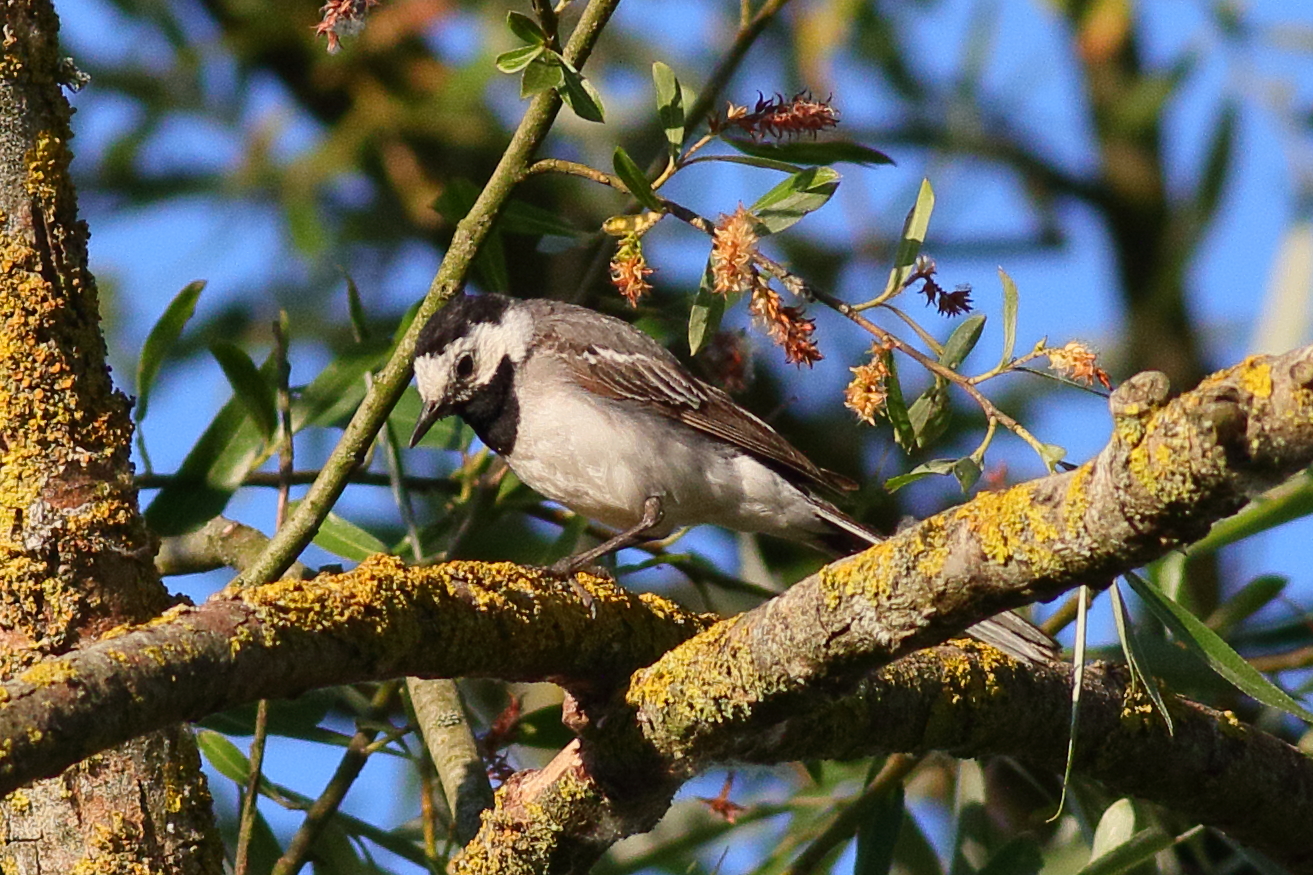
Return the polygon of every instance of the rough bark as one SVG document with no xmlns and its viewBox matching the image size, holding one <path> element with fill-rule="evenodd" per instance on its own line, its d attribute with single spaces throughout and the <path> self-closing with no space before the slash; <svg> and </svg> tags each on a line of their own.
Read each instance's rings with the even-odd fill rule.
<svg viewBox="0 0 1313 875">
<path fill-rule="evenodd" d="M 144 621 L 168 607 L 168 598 L 150 561 L 155 547 L 139 516 L 129 457 L 129 402 L 110 382 L 100 330 L 96 288 L 86 264 L 86 227 L 77 220 L 75 195 L 68 174 L 71 111 L 60 89 L 76 73 L 57 53 L 58 23 L 50 2 L 13 0 L 5 4 L 0 106 L 0 333 L 0 676 L 11 677 L 124 623 Z M 70 871 L 94 863 L 100 872 L 142 866 L 169 872 L 219 872 L 221 857 L 196 747 L 186 727 L 162 725 L 153 732 L 100 753 L 51 780 L 37 782 L 0 803 L 0 865 L 7 874 Z"/>
</svg>

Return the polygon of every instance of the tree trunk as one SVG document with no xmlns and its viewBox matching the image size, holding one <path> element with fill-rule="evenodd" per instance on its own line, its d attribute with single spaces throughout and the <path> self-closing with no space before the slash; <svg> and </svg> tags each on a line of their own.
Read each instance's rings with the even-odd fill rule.
<svg viewBox="0 0 1313 875">
<path fill-rule="evenodd" d="M 132 429 L 129 400 L 111 385 L 99 323 L 96 286 L 87 268 L 87 228 L 76 218 L 76 200 L 69 176 L 70 109 L 60 89 L 79 75 L 58 52 L 56 15 L 48 0 L 10 0 L 4 10 L 4 74 L 0 81 L 0 292 L 0 616 L 0 676 L 41 681 L 34 664 L 124 624 L 149 619 L 170 604 L 151 561 L 156 544 L 140 518 L 129 457 Z M 65 872 L 94 861 L 98 871 L 220 872 L 222 853 L 195 744 L 186 726 L 177 726 L 132 740 L 10 795 L 0 806 L 0 867 L 7 873 Z"/>
</svg>

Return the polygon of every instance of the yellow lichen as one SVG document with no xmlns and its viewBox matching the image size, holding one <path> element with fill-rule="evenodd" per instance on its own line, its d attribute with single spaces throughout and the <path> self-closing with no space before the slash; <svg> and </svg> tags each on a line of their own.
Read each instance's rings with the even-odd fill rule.
<svg viewBox="0 0 1313 875">
<path fill-rule="evenodd" d="M 36 685 L 44 685 L 65 683 L 77 677 L 77 672 L 67 660 L 58 659 L 39 663 L 28 669 L 19 676 L 19 681 Z"/>
<path fill-rule="evenodd" d="M 1249 357 L 1239 367 L 1239 376 L 1241 385 L 1255 397 L 1265 399 L 1271 397 L 1273 386 L 1270 362 L 1254 357 Z"/>
</svg>

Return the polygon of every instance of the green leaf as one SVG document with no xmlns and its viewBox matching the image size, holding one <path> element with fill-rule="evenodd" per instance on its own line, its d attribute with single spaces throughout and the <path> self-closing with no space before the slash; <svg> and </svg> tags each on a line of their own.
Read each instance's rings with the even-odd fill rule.
<svg viewBox="0 0 1313 875">
<path fill-rule="evenodd" d="M 1074 672 L 1073 677 L 1067 751 L 1059 801 L 1057 809 L 1047 822 L 1051 823 L 1059 818 L 1063 812 L 1070 787 L 1074 762 L 1084 677 L 1086 669 L 1086 647 L 1088 624 L 1087 616 L 1089 595 L 1088 587 L 1080 586 L 1077 595 L 1077 613 L 1073 659 Z"/>
<path fill-rule="evenodd" d="M 858 824 L 853 875 L 887 875 L 892 869 L 894 851 L 905 815 L 903 786 L 899 782 L 870 803 Z"/>
<path fill-rule="evenodd" d="M 193 530 L 223 511 L 232 495 L 249 473 L 265 461 L 271 453 L 271 445 L 252 418 L 245 404 L 235 398 L 224 405 L 183 461 L 174 479 L 159 492 L 146 511 L 146 519 L 151 528 L 161 536 L 177 535 Z M 267 379 L 273 372 L 274 364 L 271 357 L 260 369 Z"/>
<path fill-rule="evenodd" d="M 686 120 L 682 87 L 670 67 L 659 61 L 653 64 L 652 73 L 656 91 L 658 116 L 666 136 L 670 156 L 672 161 L 679 157 L 684 137 Z"/>
<path fill-rule="evenodd" d="M 523 715 L 517 724 L 516 743 L 548 750 L 556 752 L 574 740 L 574 734 L 562 723 L 562 705 L 556 704 L 540 708 Z"/>
<path fill-rule="evenodd" d="M 1009 841 L 993 854 L 987 863 L 978 871 L 977 875 L 1035 875 L 1044 867 L 1044 859 L 1039 846 L 1034 839 L 1027 836 L 1020 836 Z"/>
<path fill-rule="evenodd" d="M 1277 487 L 1257 497 L 1237 514 L 1215 524 L 1207 536 L 1189 547 L 1187 552 L 1190 557 L 1203 556 L 1256 534 L 1313 513 L 1313 471 L 1306 470 Z"/>
<path fill-rule="evenodd" d="M 980 466 L 970 456 L 957 459 L 952 472 L 959 483 L 963 493 L 968 493 L 978 481 L 982 472 Z"/>
<path fill-rule="evenodd" d="M 1078 875 L 1122 875 L 1149 861 L 1155 854 L 1172 846 L 1178 840 L 1156 826 L 1136 831 L 1135 826 L 1136 819 L 1134 805 L 1130 799 L 1122 798 L 1110 805 L 1101 817 L 1096 829 L 1089 861 L 1079 870 Z"/>
<path fill-rule="evenodd" d="M 1288 578 L 1278 575 L 1260 575 L 1249 582 L 1234 595 L 1214 611 L 1207 619 L 1207 625 L 1222 634 L 1236 626 L 1265 606 L 1280 595 L 1288 583 Z"/>
<path fill-rule="evenodd" d="M 801 166 L 771 159 L 742 155 L 701 155 L 689 162 L 689 164 L 700 162 L 721 162 L 732 163 L 779 171 L 792 174 L 802 173 L 807 169 Z"/>
<path fill-rule="evenodd" d="M 537 57 L 533 58 L 525 69 L 521 79 L 520 97 L 526 99 L 549 90 L 563 88 L 565 80 L 563 71 L 549 52 L 544 51 Z"/>
<path fill-rule="evenodd" d="M 249 759 L 228 738 L 216 732 L 202 729 L 196 732 L 197 745 L 208 761 L 219 773 L 244 787 L 249 780 L 250 772 Z M 273 786 L 262 774 L 259 785 L 259 791 L 263 794 L 269 794 Z"/>
<path fill-rule="evenodd" d="M 1050 471 L 1055 471 L 1059 463 L 1066 457 L 1066 449 L 1056 444 L 1041 444 L 1040 454 L 1041 458 Z"/>
<path fill-rule="evenodd" d="M 141 422 L 146 416 L 150 392 L 165 357 L 180 335 L 193 314 L 200 294 L 206 285 L 205 281 L 199 280 L 188 284 L 175 296 L 149 333 L 143 346 L 137 369 L 136 382 L 137 399 L 134 412 L 136 421 Z"/>
<path fill-rule="evenodd" d="M 892 492 L 910 483 L 931 476 L 952 474 L 958 461 L 954 459 L 935 459 L 924 463 L 904 474 L 889 479 L 884 484 L 887 491 Z"/>
<path fill-rule="evenodd" d="M 777 233 L 791 226 L 826 203 L 838 187 L 840 175 L 829 167 L 808 168 L 791 176 L 775 186 L 754 203 L 750 210 L 757 220 L 759 233 Z"/>
<path fill-rule="evenodd" d="M 1203 657 L 1212 669 L 1247 695 L 1264 704 L 1291 714 L 1313 724 L 1313 715 L 1283 690 L 1276 686 L 1238 654 L 1219 636 L 1177 603 L 1167 598 L 1155 587 L 1135 574 L 1128 572 L 1125 576 L 1132 587 L 1150 609 L 1176 638 Z"/>
<path fill-rule="evenodd" d="M 953 370 L 957 370 L 979 341 L 986 319 L 984 314 L 976 314 L 964 320 L 952 333 L 946 342 L 940 358 L 940 363 Z"/>
<path fill-rule="evenodd" d="M 1147 669 L 1146 651 L 1139 640 L 1129 620 L 1128 613 L 1121 597 L 1118 585 L 1115 581 L 1110 589 L 1114 619 L 1123 651 L 1132 674 L 1132 682 L 1141 684 L 1146 693 L 1163 719 L 1169 735 L 1174 735 L 1174 724 L 1161 694 L 1155 677 Z"/>
<path fill-rule="evenodd" d="M 523 70 L 549 50 L 541 45 L 529 45 L 510 50 L 500 54 L 495 59 L 495 64 L 498 70 L 504 73 L 512 74 Z"/>
<path fill-rule="evenodd" d="M 266 440 L 271 439 L 278 426 L 277 405 L 273 387 L 245 352 L 234 344 L 219 340 L 210 346 L 210 352 L 218 362 L 233 390 L 237 400 L 244 404 Z"/>
<path fill-rule="evenodd" d="M 890 276 L 883 294 L 887 296 L 901 290 L 911 273 L 917 257 L 925 240 L 929 221 L 934 208 L 935 199 L 933 190 L 927 178 L 923 179 L 914 205 L 906 217 Z"/>
<path fill-rule="evenodd" d="M 1004 337 L 1002 354 L 999 363 L 1000 367 L 1006 366 L 1012 360 L 1015 347 L 1017 317 L 1018 313 L 1019 295 L 1016 285 L 1012 278 L 1000 267 L 998 272 L 1003 289 L 1003 306 L 1002 313 Z"/>
<path fill-rule="evenodd" d="M 727 303 L 725 296 L 712 292 L 712 264 L 708 261 L 690 312 L 688 327 L 688 341 L 691 355 L 696 355 L 718 331 Z"/>
<path fill-rule="evenodd" d="M 600 95 L 590 81 L 560 55 L 552 52 L 552 58 L 561 68 L 564 81 L 560 89 L 561 98 L 577 116 L 585 120 L 600 123 L 605 122 L 603 103 Z"/>
<path fill-rule="evenodd" d="M 548 37 L 539 24 L 532 18 L 518 11 L 509 11 L 507 18 L 507 24 L 512 32 L 524 42 L 532 44 L 543 45 L 548 42 Z"/>
<path fill-rule="evenodd" d="M 617 145 L 613 154 L 613 166 L 616 173 L 634 198 L 643 206 L 655 212 L 664 212 L 664 208 L 646 176 L 622 146 Z"/>
<path fill-rule="evenodd" d="M 553 236 L 569 238 L 576 238 L 583 236 L 583 232 L 568 223 L 555 213 L 522 200 L 513 199 L 508 202 L 498 222 L 498 228 L 505 233 L 530 236 Z"/>
<path fill-rule="evenodd" d="M 381 870 L 368 864 L 345 829 L 341 820 L 335 816 L 329 816 L 321 826 L 312 843 L 312 852 L 315 862 L 314 870 L 317 875 L 381 875 Z"/>
<path fill-rule="evenodd" d="M 364 342 L 368 337 L 368 320 L 362 304 L 358 288 L 352 277 L 348 273 L 345 277 L 347 286 L 348 312 L 350 322 L 357 342 Z"/>
<path fill-rule="evenodd" d="M 913 403 L 909 409 L 909 417 L 915 436 L 916 449 L 925 449 L 932 445 L 943 435 L 951 421 L 951 409 L 947 393 L 941 383 L 937 383 L 925 391 Z"/>
<path fill-rule="evenodd" d="M 892 426 L 896 443 L 908 453 L 914 451 L 916 442 L 916 434 L 910 420 L 897 371 L 895 358 L 892 351 L 887 349 L 880 352 L 889 375 L 885 381 L 886 394 L 885 409 Z"/>
<path fill-rule="evenodd" d="M 320 526 L 313 540 L 315 545 L 333 554 L 349 560 L 358 562 L 377 554 L 390 552 L 385 544 L 367 531 L 330 511 Z M 289 502 L 289 510 L 294 510 L 300 501 Z"/>
<path fill-rule="evenodd" d="M 723 140 L 735 149 L 749 156 L 794 164 L 813 166 L 840 163 L 851 163 L 865 166 L 882 165 L 891 165 L 895 163 L 889 156 L 877 150 L 854 142 L 842 140 L 819 141 L 805 140 L 777 143 L 761 142 L 742 137 L 724 136 Z"/>
</svg>

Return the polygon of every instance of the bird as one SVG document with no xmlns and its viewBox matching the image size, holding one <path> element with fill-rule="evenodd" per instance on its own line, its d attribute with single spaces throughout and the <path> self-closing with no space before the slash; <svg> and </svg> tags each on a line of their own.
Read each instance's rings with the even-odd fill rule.
<svg viewBox="0 0 1313 875">
<path fill-rule="evenodd" d="M 850 479 L 817 466 L 765 422 L 742 407 L 722 390 L 697 378 L 668 350 L 626 321 L 577 305 L 545 299 L 521 299 L 492 293 L 472 294 L 460 292 L 430 318 L 417 336 L 413 366 L 422 408 L 409 443 L 413 449 L 437 420 L 456 414 L 530 487 L 548 499 L 618 531 L 614 537 L 553 567 L 566 576 L 612 551 L 689 526 L 708 524 L 800 542 L 832 555 L 853 553 L 883 539 L 816 492 L 855 489 Z M 970 635 L 1030 663 L 1052 660 L 1056 648 L 1049 636 L 1008 610 L 970 627 Z"/>
</svg>

